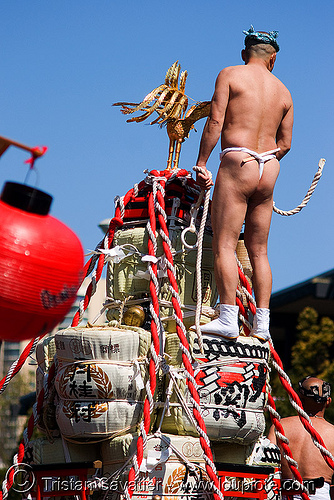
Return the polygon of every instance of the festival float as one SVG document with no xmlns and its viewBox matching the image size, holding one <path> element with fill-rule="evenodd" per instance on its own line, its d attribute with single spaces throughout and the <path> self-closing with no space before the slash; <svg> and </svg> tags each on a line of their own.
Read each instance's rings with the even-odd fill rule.
<svg viewBox="0 0 334 500">
<path fill-rule="evenodd" d="M 218 296 L 213 267 L 210 192 L 201 192 L 189 171 L 179 167 L 181 146 L 198 120 L 209 115 L 211 102 L 199 102 L 189 108 L 185 88 L 187 72 L 180 73 L 180 65 L 176 61 L 167 71 L 165 83 L 152 91 L 138 104 L 124 102 L 114 104 L 126 115 L 140 113 L 128 122 L 143 122 L 155 112 L 158 116 L 150 123 L 166 125 L 169 141 L 166 169 L 146 171 L 146 177 L 115 201 L 115 212 L 105 236 L 92 253 L 84 267 L 83 278 L 92 277 L 85 296 L 69 327 L 47 336 L 50 325 L 25 332 L 32 340 L 0 385 L 1 393 L 36 348 L 36 403 L 16 455 L 3 483 L 1 497 L 6 498 L 23 466 L 30 482 L 26 493 L 41 497 L 78 495 L 84 499 L 91 494 L 101 498 L 123 498 L 164 499 L 213 497 L 217 500 L 225 497 L 280 498 L 280 451 L 265 436 L 265 409 L 269 413 L 295 478 L 302 485 L 302 480 L 288 446 L 270 388 L 270 371 L 275 369 L 302 421 L 331 467 L 334 460 L 305 413 L 271 341 L 263 342 L 249 335 L 256 306 L 252 292 L 252 269 L 241 234 L 236 253 L 239 272 L 239 283 L 236 298 L 240 313 L 240 334 L 237 340 L 227 340 L 211 334 L 201 334 L 199 326 L 215 318 Z M 100 313 L 106 312 L 107 322 L 101 325 L 98 320 L 81 327 L 81 321 L 106 265 L 107 271 L 106 297 Z M 303 201 L 296 209 L 286 212 L 273 207 L 281 215 L 296 214 L 307 204 L 320 178 L 325 161 L 321 159 L 311 186 Z M 64 273 L 78 273 L 73 262 Z M 36 426 L 44 437 L 33 437 Z M 306 491 L 302 490 L 303 499 L 308 499 Z"/>
</svg>

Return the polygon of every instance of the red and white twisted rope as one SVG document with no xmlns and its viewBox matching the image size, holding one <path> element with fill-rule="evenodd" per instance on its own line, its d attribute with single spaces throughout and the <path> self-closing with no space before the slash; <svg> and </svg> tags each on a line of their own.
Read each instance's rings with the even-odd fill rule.
<svg viewBox="0 0 334 500">
<path fill-rule="evenodd" d="M 272 364 L 277 371 L 281 382 L 289 397 L 290 402 L 297 412 L 300 419 L 304 427 L 311 437 L 315 445 L 320 451 L 329 467 L 331 467 L 334 471 L 334 457 L 327 449 L 323 440 L 320 435 L 313 426 L 310 418 L 303 409 L 301 400 L 296 392 L 293 388 L 290 380 L 283 368 L 282 362 L 272 344 L 270 342 L 270 346 L 272 358 Z"/>
<path fill-rule="evenodd" d="M 181 306 L 181 301 L 178 292 L 178 288 L 172 254 L 171 247 L 171 243 L 168 236 L 167 219 L 165 211 L 165 202 L 164 198 L 165 186 L 165 180 L 162 175 L 160 182 L 160 186 L 157 192 L 158 214 L 158 219 L 160 226 L 160 234 L 162 238 L 163 245 L 167 266 L 167 273 L 170 285 L 169 286 L 172 296 L 172 302 L 175 313 L 174 318 L 176 322 L 176 328 L 179 339 L 186 379 L 192 403 L 193 413 L 196 423 L 196 428 L 200 437 L 200 442 L 203 452 L 203 457 L 206 463 L 206 470 L 213 485 L 214 496 L 216 500 L 224 498 L 220 490 L 215 466 L 213 460 L 209 438 L 208 439 L 205 423 L 201 413 L 200 400 L 194 375 L 194 370 L 192 364 L 192 359 L 189 350 L 189 345 L 186 336 L 186 330 L 183 321 Z M 160 172 L 154 171 L 153 174 L 158 176 Z"/>
<path fill-rule="evenodd" d="M 23 438 L 19 444 L 18 453 L 13 456 L 13 466 L 23 463 L 25 451 L 29 443 L 33 433 L 35 425 L 37 424 L 39 416 L 49 389 L 54 380 L 55 372 L 55 366 L 54 362 L 51 366 L 42 389 L 39 394 L 37 401 L 34 405 L 32 414 L 29 419 L 28 424 L 23 433 Z M 15 467 L 10 467 L 8 474 L 7 473 L 2 484 L 2 490 L 0 490 L 0 500 L 5 500 L 8 496 L 9 491 L 13 484 L 13 480 L 15 473 Z"/>
<path fill-rule="evenodd" d="M 110 249 L 112 246 L 114 235 L 117 229 L 123 226 L 124 210 L 124 206 L 138 193 L 138 189 L 142 188 L 146 184 L 143 180 L 139 185 L 135 185 L 132 189 L 128 191 L 124 197 L 122 197 L 122 202 L 117 203 L 114 218 L 111 219 L 108 230 L 105 236 L 97 246 L 93 255 L 87 262 L 84 267 L 83 279 L 82 281 L 92 273 L 91 281 L 88 286 L 84 298 L 80 303 L 78 311 L 75 314 L 72 321 L 72 326 L 76 326 L 81 322 L 84 312 L 87 308 L 92 297 L 96 290 L 96 286 L 102 275 L 103 268 L 105 264 L 105 254 L 98 250 L 105 249 Z"/>
<path fill-rule="evenodd" d="M 275 403 L 270 393 L 268 395 L 268 402 L 267 407 L 270 414 L 270 417 L 275 428 L 275 433 L 278 440 L 283 450 L 284 457 L 287 461 L 290 469 L 296 479 L 300 483 L 301 495 L 304 500 L 310 500 L 306 492 L 306 489 L 303 485 L 303 480 L 298 470 L 298 466 L 297 462 L 293 459 L 292 453 L 289 447 L 289 440 L 285 435 L 283 427 L 280 422 L 280 416 L 277 411 Z"/>
<path fill-rule="evenodd" d="M 14 377 L 20 370 L 26 361 L 28 357 L 32 355 L 35 350 L 37 343 L 47 334 L 45 334 L 31 340 L 24 349 L 21 354 L 17 360 L 13 362 L 6 375 L 0 382 L 0 394 L 4 392 L 10 382 Z"/>
<path fill-rule="evenodd" d="M 311 436 L 315 444 L 322 453 L 327 463 L 333 468 L 334 462 L 330 463 L 333 457 L 326 448 L 320 435 L 314 429 L 309 418 L 302 408 L 301 402 L 298 396 L 293 389 L 289 378 L 283 369 L 282 363 L 278 355 L 273 346 L 272 342 L 270 342 L 270 347 L 272 358 L 272 363 L 278 372 L 281 381 L 288 393 L 292 405 L 298 412 L 304 426 Z M 289 445 L 289 440 L 285 435 L 283 427 L 280 422 L 280 417 L 276 409 L 275 403 L 270 393 L 268 395 L 268 409 L 270 416 L 275 428 L 275 434 L 282 447 L 285 458 L 296 480 L 300 483 L 301 495 L 304 500 L 308 500 L 309 498 L 303 485 L 302 478 L 298 470 L 298 465 L 292 455 Z M 241 264 L 238 266 L 239 274 L 239 278 L 241 283 L 250 294 L 251 290 L 249 283 L 243 272 Z M 256 305 L 254 299 L 247 301 L 253 315 L 256 313 Z M 242 315 L 246 316 L 246 311 L 240 299 L 237 302 Z"/>
<path fill-rule="evenodd" d="M 314 428 L 309 417 L 302 408 L 302 404 L 299 397 L 292 387 L 291 382 L 288 376 L 285 372 L 281 361 L 271 342 L 270 347 L 272 359 L 271 363 L 277 371 L 281 382 L 288 394 L 291 403 L 298 413 L 299 417 L 305 428 L 311 436 L 316 447 L 319 449 L 328 465 L 334 470 L 334 463 L 332 454 L 327 449 L 321 437 Z M 301 494 L 304 500 L 308 500 L 308 496 L 302 482 L 302 478 L 298 470 L 298 465 L 292 455 L 289 445 L 289 441 L 285 435 L 284 430 L 280 422 L 280 417 L 276 410 L 275 403 L 270 393 L 268 396 L 268 409 L 270 416 L 275 428 L 275 434 L 283 449 L 284 455 L 293 474 L 296 479 L 300 484 L 301 491 L 304 489 Z M 250 288 L 247 278 L 244 276 L 241 264 L 239 267 L 239 279 L 246 289 Z M 253 315 L 256 311 L 256 306 L 254 301 L 249 301 L 248 304 Z M 239 307 L 243 316 L 247 312 L 239 298 Z"/>
<path fill-rule="evenodd" d="M 146 384 L 146 396 L 144 402 L 143 415 L 143 419 L 140 423 L 140 435 L 137 441 L 137 448 L 132 460 L 132 466 L 128 475 L 128 484 L 133 486 L 128 486 L 124 492 L 126 499 L 128 500 L 132 498 L 134 491 L 134 481 L 138 478 L 139 472 L 143 459 L 143 453 L 147 444 L 147 436 L 150 430 L 151 414 L 154 408 L 154 395 L 156 387 L 156 375 L 158 371 L 160 363 L 159 355 L 160 351 L 161 325 L 160 316 L 159 295 L 160 287 L 157 275 L 157 262 L 156 255 L 157 249 L 155 204 L 156 206 L 156 191 L 157 187 L 156 182 L 153 182 L 152 191 L 149 196 L 148 203 L 149 219 L 146 226 L 148 234 L 148 253 L 152 258 L 148 263 L 148 269 L 150 276 L 150 292 L 151 300 L 150 304 L 151 322 L 151 338 L 152 340 L 150 350 L 151 356 L 149 362 L 149 378 Z"/>
</svg>

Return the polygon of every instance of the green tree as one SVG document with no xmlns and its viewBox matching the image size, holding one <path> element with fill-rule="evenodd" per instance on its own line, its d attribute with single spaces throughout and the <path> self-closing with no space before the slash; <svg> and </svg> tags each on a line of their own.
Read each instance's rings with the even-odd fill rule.
<svg viewBox="0 0 334 500">
<path fill-rule="evenodd" d="M 322 317 L 319 322 L 319 315 L 313 308 L 307 307 L 300 313 L 297 327 L 298 333 L 297 341 L 292 349 L 292 364 L 291 377 L 295 382 L 306 376 L 311 375 L 326 379 L 328 372 L 333 364 L 331 357 L 331 350 L 334 340 L 334 323 L 329 317 Z"/>
<path fill-rule="evenodd" d="M 310 307 L 306 307 L 299 315 L 297 327 L 297 338 L 295 343 L 292 348 L 291 357 L 291 368 L 287 373 L 295 390 L 297 389 L 298 381 L 306 376 L 311 375 L 325 380 L 333 384 L 333 397 L 334 395 L 334 361 L 333 357 L 334 339 L 334 323 L 329 317 L 323 317 L 319 319 L 319 315 L 316 310 Z M 276 398 L 276 404 L 278 412 L 283 417 L 296 414 L 290 403 L 286 392 L 281 385 L 275 369 L 273 373 L 271 384 L 273 389 L 272 393 Z M 334 403 L 326 410 L 326 419 L 334 424 Z"/>
<path fill-rule="evenodd" d="M 12 456 L 16 453 L 20 435 L 26 421 L 26 416 L 19 416 L 18 413 L 20 397 L 32 391 L 34 388 L 29 380 L 31 374 L 26 374 L 25 379 L 19 372 L 10 382 L 10 383 L 6 389 L 0 396 L 0 418 L 1 422 L 0 431 L 0 439 L 1 443 L 0 452 L 0 459 L 6 466 L 11 465 L 12 460 Z"/>
</svg>

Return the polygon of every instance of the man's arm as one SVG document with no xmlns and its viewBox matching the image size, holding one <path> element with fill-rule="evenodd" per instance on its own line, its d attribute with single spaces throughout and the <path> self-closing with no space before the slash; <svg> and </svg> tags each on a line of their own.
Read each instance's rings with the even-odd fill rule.
<svg viewBox="0 0 334 500">
<path fill-rule="evenodd" d="M 223 126 L 227 106 L 229 97 L 229 68 L 226 68 L 219 73 L 216 81 L 215 90 L 211 103 L 211 110 L 203 131 L 200 143 L 200 148 L 196 165 L 206 169 L 206 163 L 212 151 L 218 142 Z M 208 174 L 197 173 L 197 183 L 203 188 L 211 187 L 213 183 Z"/>
<path fill-rule="evenodd" d="M 279 160 L 285 156 L 289 151 L 291 147 L 292 136 L 293 122 L 293 104 L 291 99 L 290 105 L 283 118 L 277 132 L 276 139 L 276 143 L 280 150 L 276 155 L 277 159 Z"/>
<path fill-rule="evenodd" d="M 275 428 L 273 424 L 270 428 L 269 432 L 268 433 L 268 439 L 272 442 L 270 443 L 277 444 L 276 434 L 275 433 Z"/>
</svg>

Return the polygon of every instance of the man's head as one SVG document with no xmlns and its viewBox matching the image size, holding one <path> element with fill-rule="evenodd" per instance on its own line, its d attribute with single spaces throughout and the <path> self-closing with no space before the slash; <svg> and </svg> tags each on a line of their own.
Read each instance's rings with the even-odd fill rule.
<svg viewBox="0 0 334 500">
<path fill-rule="evenodd" d="M 245 40 L 245 48 L 242 52 L 242 58 L 246 64 L 252 59 L 258 59 L 263 60 L 266 64 L 269 70 L 272 71 L 276 58 L 276 54 L 279 50 L 279 46 L 276 40 L 278 33 L 277 31 L 266 32 L 260 31 L 255 31 L 252 25 L 248 31 L 242 31 L 246 35 Z"/>
<path fill-rule="evenodd" d="M 299 391 L 304 407 L 313 408 L 313 412 L 318 409 L 318 411 L 323 411 L 328 407 L 331 402 L 330 393 L 331 395 L 331 387 L 329 383 L 315 377 L 309 376 L 302 379 L 299 383 Z"/>
<path fill-rule="evenodd" d="M 252 25 L 248 31 L 242 31 L 246 35 L 245 40 L 245 46 L 246 50 L 249 46 L 256 44 L 264 44 L 271 45 L 275 50 L 276 53 L 280 50 L 277 42 L 278 32 L 276 31 L 265 32 L 263 31 L 255 31 Z"/>
</svg>

